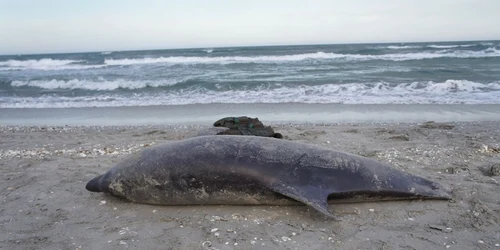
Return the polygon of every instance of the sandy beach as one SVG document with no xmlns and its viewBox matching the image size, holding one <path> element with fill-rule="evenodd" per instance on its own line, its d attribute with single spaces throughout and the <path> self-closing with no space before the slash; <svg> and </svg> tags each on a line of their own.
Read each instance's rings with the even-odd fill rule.
<svg viewBox="0 0 500 250">
<path fill-rule="evenodd" d="M 0 126 L 0 151 L 2 179 L 0 183 L 2 205 L 0 209 L 0 249 L 278 249 L 500 249 L 500 195 L 499 191 L 500 173 L 500 126 L 498 122 L 462 122 L 458 123 L 369 123 L 365 124 L 289 125 L 275 126 L 275 131 L 283 134 L 286 140 L 300 141 L 365 156 L 387 163 L 396 168 L 437 181 L 451 191 L 453 199 L 449 201 L 406 201 L 336 204 L 329 207 L 342 221 L 331 221 L 305 206 L 156 206 L 132 203 L 99 193 L 89 193 L 84 187 L 88 180 L 103 173 L 130 153 L 155 144 L 160 144 L 194 136 L 209 126 L 37 126 L 33 127 L 11 126 Z"/>
</svg>

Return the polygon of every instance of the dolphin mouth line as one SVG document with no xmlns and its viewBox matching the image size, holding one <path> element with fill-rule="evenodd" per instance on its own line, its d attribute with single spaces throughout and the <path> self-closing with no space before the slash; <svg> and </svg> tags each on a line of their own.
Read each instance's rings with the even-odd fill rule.
<svg viewBox="0 0 500 250">
<path fill-rule="evenodd" d="M 441 191 L 434 194 L 412 194 L 400 192 L 359 192 L 335 193 L 328 196 L 328 203 L 331 204 L 354 203 L 370 202 L 387 201 L 415 200 L 451 200 L 452 198 L 448 191 Z"/>
<path fill-rule="evenodd" d="M 342 198 L 338 198 L 328 199 L 328 204 L 344 204 L 357 203 L 378 202 L 402 201 L 426 200 L 449 200 L 452 198 L 446 197 L 426 197 L 416 196 L 414 197 L 356 197 Z"/>
</svg>

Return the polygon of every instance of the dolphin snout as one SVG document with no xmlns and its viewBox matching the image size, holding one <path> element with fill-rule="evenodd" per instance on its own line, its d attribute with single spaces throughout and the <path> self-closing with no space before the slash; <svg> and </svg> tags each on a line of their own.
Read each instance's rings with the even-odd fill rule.
<svg viewBox="0 0 500 250">
<path fill-rule="evenodd" d="M 430 185 L 427 185 L 427 192 L 424 192 L 422 195 L 432 199 L 442 199 L 447 200 L 451 199 L 451 196 L 449 190 L 448 190 L 438 183 L 434 182 L 431 182 Z"/>
</svg>

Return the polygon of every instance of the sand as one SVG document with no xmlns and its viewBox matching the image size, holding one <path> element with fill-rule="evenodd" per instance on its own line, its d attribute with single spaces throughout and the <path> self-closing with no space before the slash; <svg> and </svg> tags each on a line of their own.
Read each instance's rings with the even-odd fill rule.
<svg viewBox="0 0 500 250">
<path fill-rule="evenodd" d="M 266 124 L 276 125 L 281 124 L 310 122 L 315 123 L 358 123 L 391 122 L 423 122 L 431 120 L 442 122 L 500 121 L 500 104 L 463 104 L 459 105 L 435 104 L 358 104 L 354 105 L 336 104 L 275 103 L 256 103 L 236 104 L 214 103 L 212 104 L 200 104 L 157 106 L 139 106 L 68 108 L 0 108 L 0 125 L 27 125 L 31 126 L 46 125 L 100 126 L 133 125 L 203 125 L 211 124 L 222 117 L 243 113 L 248 116 L 257 117 Z"/>
<path fill-rule="evenodd" d="M 300 141 L 361 155 L 387 163 L 394 167 L 434 180 L 451 190 L 453 199 L 449 201 L 402 201 L 341 204 L 331 205 L 330 209 L 342 221 L 331 221 L 305 206 L 156 206 L 132 203 L 99 193 L 90 193 L 83 188 L 88 180 L 103 173 L 130 153 L 155 144 L 166 143 L 196 135 L 205 126 L 85 126 L 34 127 L 0 126 L 0 168 L 1 174 L 0 249 L 273 249 L 500 249 L 500 124 L 496 122 L 462 122 L 445 124 L 395 123 L 304 125 L 283 125 L 275 128 L 289 140 Z"/>
</svg>

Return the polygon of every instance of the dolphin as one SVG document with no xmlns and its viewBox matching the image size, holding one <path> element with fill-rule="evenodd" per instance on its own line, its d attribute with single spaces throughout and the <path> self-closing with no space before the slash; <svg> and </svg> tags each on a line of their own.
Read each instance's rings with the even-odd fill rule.
<svg viewBox="0 0 500 250">
<path fill-rule="evenodd" d="M 328 208 L 328 203 L 335 203 L 343 200 L 356 202 L 384 200 L 415 199 L 450 199 L 449 192 L 439 184 L 430 180 L 396 169 L 372 159 L 309 144 L 264 137 L 232 136 L 201 136 L 150 147 L 129 156 L 105 173 L 87 182 L 86 189 L 93 192 L 103 192 L 135 202 L 140 203 L 163 205 L 214 205 L 218 204 L 231 205 L 291 205 L 306 204 L 326 216 L 335 218 Z"/>
</svg>

